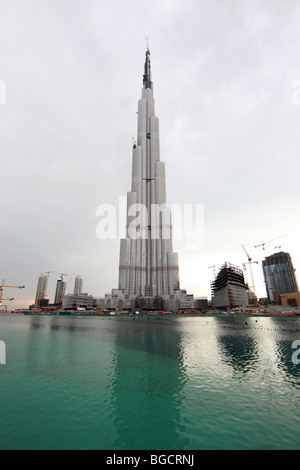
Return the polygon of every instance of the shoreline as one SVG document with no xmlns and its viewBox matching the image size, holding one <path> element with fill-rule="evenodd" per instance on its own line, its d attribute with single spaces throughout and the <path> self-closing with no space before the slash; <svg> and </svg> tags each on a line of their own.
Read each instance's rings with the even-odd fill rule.
<svg viewBox="0 0 300 470">
<path fill-rule="evenodd" d="M 95 318 L 94 317 L 122 319 L 130 318 L 139 319 L 145 318 L 150 319 L 157 319 L 166 318 L 170 319 L 183 318 L 212 317 L 219 316 L 236 316 L 259 317 L 283 317 L 295 317 L 300 316 L 300 311 L 288 311 L 272 310 L 254 311 L 244 310 L 221 311 L 217 312 L 209 311 L 205 312 L 169 313 L 123 313 L 118 313 L 86 312 L 78 312 L 70 311 L 60 312 L 62 311 L 54 312 L 32 312 L 23 310 L 22 312 L 0 312 L 0 316 L 24 316 L 65 317 Z"/>
</svg>

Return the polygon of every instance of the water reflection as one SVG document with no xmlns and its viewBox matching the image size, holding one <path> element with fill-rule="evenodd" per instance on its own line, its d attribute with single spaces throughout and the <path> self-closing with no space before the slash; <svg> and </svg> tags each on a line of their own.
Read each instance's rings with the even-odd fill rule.
<svg viewBox="0 0 300 470">
<path fill-rule="evenodd" d="M 300 367 L 292 363 L 292 343 L 300 338 L 300 319 L 286 318 L 282 317 L 254 318 L 224 315 L 211 318 L 197 317 L 199 318 L 165 321 L 127 318 L 129 319 L 83 318 L 31 317 L 26 352 L 29 363 L 34 363 L 38 355 L 40 362 L 59 352 L 69 367 L 76 366 L 80 349 L 71 337 L 76 336 L 97 342 L 110 350 L 110 358 L 114 357 L 115 378 L 126 366 L 126 357 L 130 357 L 132 366 L 138 365 L 137 361 L 143 359 L 142 369 L 150 372 L 146 380 L 154 384 L 153 364 L 160 359 L 169 359 L 174 375 L 169 378 L 169 382 L 175 389 L 175 395 L 183 388 L 191 373 L 220 369 L 222 364 L 230 367 L 235 373 L 245 375 L 260 368 L 272 367 L 273 373 L 279 374 L 292 384 L 299 385 Z M 34 330 L 41 330 L 42 334 L 35 335 Z M 51 335 L 51 333 L 66 333 L 63 337 L 58 334 Z"/>
<path fill-rule="evenodd" d="M 230 408 L 229 417 L 236 412 L 236 403 L 240 401 L 240 412 L 244 413 L 244 423 L 250 418 L 250 403 L 257 405 L 261 414 L 266 413 L 272 414 L 282 399 L 281 406 L 291 405 L 295 410 L 299 405 L 298 391 L 300 375 L 300 367 L 292 364 L 292 342 L 300 338 L 300 321 L 295 319 L 233 317 L 225 316 L 172 319 L 168 321 L 129 317 L 125 319 L 115 318 L 31 318 L 26 347 L 26 361 L 30 366 L 30 372 L 53 378 L 78 387 L 81 393 L 87 393 L 85 400 L 86 414 L 100 427 L 106 427 L 111 440 L 107 447 L 113 449 L 188 449 L 191 445 L 191 435 L 196 443 L 198 435 L 211 435 L 214 423 L 218 423 Z M 247 405 L 243 408 L 243 395 Z M 89 400 L 94 406 L 89 409 Z"/>
<path fill-rule="evenodd" d="M 292 343 L 298 338 L 300 325 L 298 319 L 287 318 L 283 317 L 252 318 L 238 317 L 215 318 L 218 329 L 217 335 L 222 361 L 228 365 L 232 366 L 235 371 L 242 373 L 252 372 L 259 367 L 266 374 L 267 369 L 272 376 L 278 380 L 284 379 L 291 384 L 299 387 L 300 367 L 292 363 Z"/>
<path fill-rule="evenodd" d="M 57 377 L 65 374 L 75 368 L 78 360 L 76 353 L 76 345 L 73 340 L 71 335 L 67 334 L 62 336 L 58 334 L 53 334 L 53 331 L 66 331 L 72 333 L 76 332 L 76 326 L 70 317 L 67 328 L 63 324 L 59 325 L 58 320 L 54 317 L 30 317 L 30 327 L 27 338 L 26 356 L 28 367 L 28 371 L 31 373 L 47 376 Z"/>
<path fill-rule="evenodd" d="M 96 409 L 99 414 L 99 427 L 105 415 L 107 422 L 112 421 L 113 429 L 110 433 L 113 438 L 113 442 L 110 447 L 114 449 L 148 449 L 182 449 L 188 447 L 188 439 L 185 435 L 185 427 L 181 420 L 181 406 L 184 399 L 184 387 L 187 377 L 183 363 L 182 337 L 183 333 L 173 323 L 143 319 L 75 318 L 60 318 L 54 317 L 44 318 L 32 317 L 26 350 L 29 373 L 62 380 L 67 383 L 90 387 L 98 394 L 98 405 L 94 405 L 93 414 Z"/>
<path fill-rule="evenodd" d="M 184 398 L 183 391 L 187 378 L 184 368 L 181 344 L 182 333 L 171 323 L 167 324 L 155 322 L 149 322 L 145 320 L 132 323 L 128 321 L 116 322 L 116 346 L 115 369 L 113 388 L 114 412 L 114 422 L 118 432 L 118 437 L 114 444 L 115 448 L 146 449 L 185 449 L 188 445 L 188 440 L 185 436 L 185 427 L 181 421 L 181 405 Z"/>
<path fill-rule="evenodd" d="M 175 322 L 162 322 L 142 320 L 134 321 L 125 320 L 123 321 L 116 321 L 115 326 L 117 334 L 117 345 L 122 347 L 131 348 L 150 354 L 155 354 L 168 357 L 176 360 L 180 363 L 182 360 L 182 352 L 180 346 L 182 333 L 178 329 Z"/>
<path fill-rule="evenodd" d="M 237 372 L 241 372 L 245 374 L 250 371 L 253 371 L 257 365 L 258 357 L 257 343 L 253 338 L 237 336 L 232 334 L 227 334 L 225 335 L 220 335 L 218 338 L 220 348 L 220 352 L 222 359 L 226 364 L 231 366 Z"/>
<path fill-rule="evenodd" d="M 295 351 L 291 349 L 291 341 L 282 339 L 275 340 L 276 346 L 276 352 L 278 369 L 283 373 L 285 377 L 289 382 L 291 384 L 299 387 L 300 383 L 300 369 L 299 365 L 293 363 L 292 358 L 292 354 Z"/>
</svg>

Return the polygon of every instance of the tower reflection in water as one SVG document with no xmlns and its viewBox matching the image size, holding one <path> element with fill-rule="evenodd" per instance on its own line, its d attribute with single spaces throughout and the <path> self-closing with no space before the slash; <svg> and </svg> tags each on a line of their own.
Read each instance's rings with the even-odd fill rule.
<svg viewBox="0 0 300 470">
<path fill-rule="evenodd" d="M 59 382 L 59 401 L 55 403 L 64 418 L 62 429 L 74 431 L 74 423 L 84 428 L 85 447 L 113 449 L 138 449 L 239 448 L 254 447 L 258 441 L 271 446 L 274 426 L 290 426 L 289 440 L 300 405 L 299 394 L 300 367 L 292 363 L 292 344 L 300 335 L 300 319 L 230 317 L 226 315 L 213 317 L 175 318 L 168 320 L 129 317 L 125 318 L 34 318 L 28 332 L 27 351 L 28 371 L 33 375 L 45 376 Z M 78 416 L 74 419 L 74 402 Z M 280 431 L 274 439 L 282 439 Z M 249 432 L 252 425 L 256 433 Z M 64 393 L 70 393 L 66 400 Z M 285 416 L 283 423 L 280 416 Z M 83 447 L 81 432 L 80 442 Z"/>
<path fill-rule="evenodd" d="M 251 334 L 247 334 L 248 329 L 245 325 L 249 322 L 238 323 L 232 318 L 227 318 L 225 322 L 221 317 L 215 319 L 218 326 L 219 333 L 217 337 L 218 339 L 219 351 L 223 362 L 232 367 L 235 372 L 245 374 L 252 372 L 257 368 L 259 357 L 259 349 L 257 339 Z"/>
<path fill-rule="evenodd" d="M 281 382 L 283 381 L 295 387 L 299 387 L 300 372 L 300 368 L 292 362 L 292 356 L 293 352 L 292 345 L 293 341 L 300 335 L 300 320 L 296 318 L 276 317 L 249 317 L 217 317 L 216 322 L 219 329 L 218 340 L 222 362 L 231 366 L 235 371 L 244 374 L 250 373 L 271 378 L 275 381 Z"/>
<path fill-rule="evenodd" d="M 115 424 L 118 430 L 119 437 L 115 443 L 116 448 L 128 448 L 135 449 L 137 445 L 141 448 L 150 449 L 185 449 L 188 445 L 184 424 L 181 419 L 181 406 L 185 397 L 183 391 L 187 378 L 183 364 L 182 345 L 182 334 L 175 324 L 171 323 L 144 321 L 123 321 L 115 322 L 117 332 L 116 339 L 115 377 L 113 387 L 113 393 L 115 408 Z"/>
</svg>

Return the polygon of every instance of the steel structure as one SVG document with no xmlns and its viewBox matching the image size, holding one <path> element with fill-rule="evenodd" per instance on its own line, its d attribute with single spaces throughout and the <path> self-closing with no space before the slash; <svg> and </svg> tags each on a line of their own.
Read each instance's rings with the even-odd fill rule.
<svg viewBox="0 0 300 470">
<path fill-rule="evenodd" d="M 8 301 L 12 301 L 15 299 L 13 298 L 4 299 L 3 296 L 3 289 L 6 288 L 13 288 L 24 289 L 25 287 L 25 286 L 7 285 L 5 284 L 5 280 L 2 280 L 2 284 L 0 286 L 0 307 L 3 306 L 7 313 L 7 307 L 6 305 L 2 305 L 2 302 L 3 300 Z"/>
</svg>

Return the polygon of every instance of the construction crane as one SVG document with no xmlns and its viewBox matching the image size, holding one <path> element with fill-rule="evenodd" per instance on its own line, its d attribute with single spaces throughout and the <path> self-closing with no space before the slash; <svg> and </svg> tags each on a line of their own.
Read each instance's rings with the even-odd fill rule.
<svg viewBox="0 0 300 470">
<path fill-rule="evenodd" d="M 210 266 L 209 269 L 213 269 L 214 275 L 215 280 L 216 278 L 216 270 L 215 269 L 217 265 L 212 265 L 214 266 Z"/>
<path fill-rule="evenodd" d="M 279 249 L 280 251 L 282 247 L 287 245 L 293 243 L 292 241 L 290 242 L 288 242 L 278 246 L 274 247 L 274 250 Z"/>
<path fill-rule="evenodd" d="M 287 236 L 288 235 L 290 234 L 287 234 L 280 236 L 266 242 L 263 242 L 260 244 L 253 247 L 256 248 L 262 247 L 264 252 L 266 251 L 265 249 L 265 245 L 271 243 L 271 242 L 283 237 Z"/>
<path fill-rule="evenodd" d="M 1 302 L 0 307 L 4 307 L 5 309 L 6 314 L 8 310 L 7 311 L 7 306 L 6 305 L 2 305 L 2 304 Z M 3 299 L 1 300 L 8 301 L 13 301 L 14 299 L 15 298 L 10 298 L 8 299 Z"/>
<path fill-rule="evenodd" d="M 252 261 L 252 259 L 248 253 L 243 244 L 242 246 L 246 254 L 248 259 L 248 263 L 244 263 L 244 265 L 248 264 L 250 265 L 250 269 L 252 282 L 252 287 L 255 298 L 255 301 L 257 305 L 257 299 L 255 286 L 254 279 L 253 275 L 252 264 L 259 264 L 258 261 Z"/>
<path fill-rule="evenodd" d="M 216 272 L 216 268 L 219 266 L 224 266 L 220 263 L 217 264 L 209 267 L 208 269 L 213 269 L 214 277 L 215 280 L 217 276 Z"/>
<path fill-rule="evenodd" d="M 4 299 L 3 296 L 3 289 L 6 288 L 16 288 L 21 289 L 25 288 L 25 286 L 7 285 L 5 284 L 5 280 L 2 280 L 2 284 L 0 286 L 0 306 L 2 306 L 2 303 L 3 300 L 8 301 L 13 301 L 14 299 L 15 298 Z M 4 306 L 7 313 L 7 306 L 5 305 L 3 305 L 3 308 Z"/>
<path fill-rule="evenodd" d="M 66 287 L 67 289 L 69 287 L 71 280 L 72 282 L 72 277 L 71 277 L 68 282 L 68 283 Z"/>
<path fill-rule="evenodd" d="M 287 234 L 280 236 L 268 241 L 269 242 L 263 242 L 260 244 L 253 247 L 256 248 L 262 247 L 264 253 L 265 259 L 265 264 L 266 270 L 267 272 L 265 276 L 266 290 L 270 301 L 272 301 L 271 296 L 268 291 L 268 288 L 273 297 L 273 295 L 274 289 L 268 259 L 266 256 L 266 252 L 265 245 L 270 243 L 274 241 L 289 235 L 290 234 Z"/>
<path fill-rule="evenodd" d="M 49 275 L 55 273 L 54 271 L 46 271 L 45 274 L 47 277 L 47 279 L 45 287 L 45 293 L 47 288 L 49 277 Z"/>
</svg>

